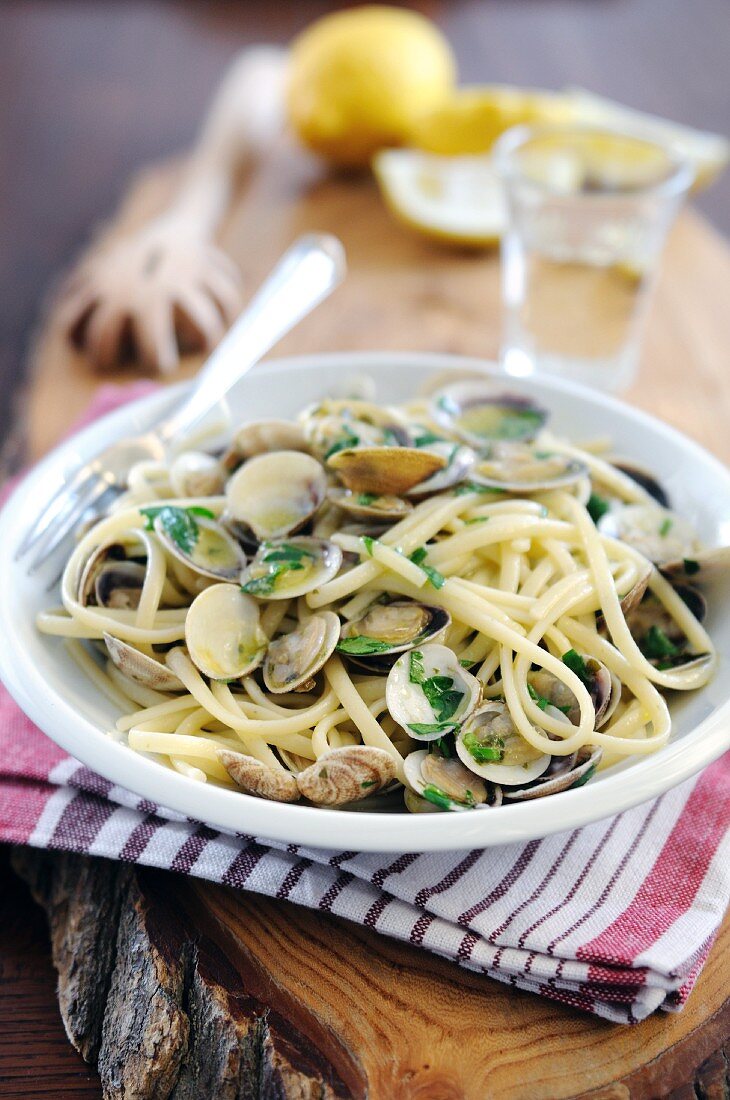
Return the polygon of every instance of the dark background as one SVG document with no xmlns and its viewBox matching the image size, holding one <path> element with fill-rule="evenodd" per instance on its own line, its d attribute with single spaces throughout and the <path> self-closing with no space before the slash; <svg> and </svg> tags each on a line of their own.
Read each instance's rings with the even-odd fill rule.
<svg viewBox="0 0 730 1100">
<path fill-rule="evenodd" d="M 198 121 L 226 63 L 245 43 L 287 40 L 314 17 L 338 5 L 318 0 L 115 0 L 0 0 L 0 389 L 0 432 L 7 427 L 11 398 L 21 374 L 30 333 L 48 286 L 85 242 L 93 225 L 112 211 L 135 167 L 183 148 L 192 139 Z M 428 0 L 416 6 L 437 20 L 452 41 L 459 59 L 462 80 L 516 83 L 552 87 L 575 83 L 641 108 L 708 129 L 730 132 L 730 2 L 723 0 Z M 720 228 L 730 232 L 730 173 L 698 202 Z"/>
</svg>

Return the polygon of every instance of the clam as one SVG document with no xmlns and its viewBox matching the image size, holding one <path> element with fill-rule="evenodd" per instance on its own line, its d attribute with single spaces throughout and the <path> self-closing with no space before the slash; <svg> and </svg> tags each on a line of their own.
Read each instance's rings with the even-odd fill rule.
<svg viewBox="0 0 730 1100">
<path fill-rule="evenodd" d="M 327 466 L 335 471 L 345 486 L 355 493 L 380 494 L 400 496 L 447 466 L 447 461 L 444 456 L 422 448 L 383 446 L 358 446 L 337 451 L 327 459 Z"/>
<path fill-rule="evenodd" d="M 684 518 L 657 504 L 650 503 L 615 506 L 599 518 L 597 527 L 602 534 L 622 541 L 644 555 L 650 561 L 661 566 L 686 559 L 694 560 L 700 550 L 697 534 L 691 524 Z"/>
<path fill-rule="evenodd" d="M 586 745 L 570 757 L 554 758 L 555 770 L 551 769 L 540 777 L 530 786 L 505 790 L 504 799 L 510 801 L 524 801 L 546 796 L 583 785 L 592 777 L 604 753 L 600 747 Z"/>
<path fill-rule="evenodd" d="M 675 560 L 663 562 L 660 567 L 662 572 L 673 584 L 689 579 L 698 584 L 710 583 L 720 577 L 730 574 L 730 545 L 697 551 L 692 555 Z"/>
<path fill-rule="evenodd" d="M 103 637 L 110 658 L 116 667 L 125 675 L 141 685 L 163 692 L 178 692 L 186 690 L 184 685 L 174 673 L 165 665 L 144 653 L 126 642 L 105 632 Z"/>
<path fill-rule="evenodd" d="M 259 540 L 279 538 L 300 530 L 315 514 L 325 499 L 327 484 L 326 475 L 320 463 L 310 456 L 296 451 L 287 450 L 255 456 L 245 463 L 230 479 L 226 488 L 226 519 L 247 524 Z"/>
<path fill-rule="evenodd" d="M 94 581 L 94 593 L 97 606 L 119 609 L 134 609 L 138 607 L 147 570 L 145 564 L 135 561 L 108 561 L 99 570 Z"/>
<path fill-rule="evenodd" d="M 300 421 L 306 439 L 312 450 L 322 458 L 326 458 L 340 449 L 362 445 L 406 445 L 409 440 L 409 434 L 400 414 L 390 408 L 354 398 L 340 399 L 327 399 L 309 407 L 300 414 Z"/>
<path fill-rule="evenodd" d="M 219 747 L 217 757 L 236 784 L 248 793 L 270 800 L 281 802 L 296 802 L 300 797 L 296 777 L 289 772 L 272 769 L 248 755 Z"/>
<path fill-rule="evenodd" d="M 334 612 L 326 611 L 311 616 L 294 630 L 277 638 L 269 644 L 263 667 L 263 678 L 267 689 L 273 693 L 295 691 L 308 684 L 331 656 L 339 640 L 340 628 L 339 618 Z"/>
<path fill-rule="evenodd" d="M 380 495 L 369 493 L 357 493 L 347 489 L 333 488 L 328 491 L 328 500 L 356 519 L 377 520 L 382 524 L 389 524 L 400 520 L 412 511 L 414 505 L 400 497 L 388 494 Z"/>
<path fill-rule="evenodd" d="M 278 419 L 269 419 L 249 423 L 242 426 L 234 435 L 228 448 L 222 458 L 223 467 L 229 471 L 235 470 L 246 460 L 257 455 L 280 451 L 307 451 L 307 443 L 302 426 L 294 422 Z"/>
<path fill-rule="evenodd" d="M 324 754 L 314 763 L 298 774 L 297 781 L 300 794 L 317 805 L 335 806 L 358 801 L 377 793 L 395 778 L 396 767 L 394 758 L 385 749 L 364 745 L 358 745 L 332 749 Z"/>
<path fill-rule="evenodd" d="M 296 536 L 289 539 L 270 540 L 262 543 L 253 559 L 241 575 L 241 586 L 244 592 L 265 599 L 287 599 L 306 594 L 323 585 L 337 575 L 344 559 L 341 549 L 329 540 L 305 536 Z"/>
<path fill-rule="evenodd" d="M 485 487 L 514 493 L 530 493 L 569 486 L 588 476 L 588 469 L 582 462 L 566 455 L 540 451 L 523 444 L 502 444 L 493 448 L 488 456 L 479 460 L 470 473 L 470 480 Z"/>
<path fill-rule="evenodd" d="M 191 513 L 189 509 L 173 507 L 162 507 L 153 520 L 153 529 L 165 549 L 195 573 L 216 580 L 230 580 L 237 578 L 246 561 L 245 552 L 218 520 Z"/>
<path fill-rule="evenodd" d="M 529 442 L 534 439 L 547 421 L 548 412 L 531 398 L 500 391 L 494 384 L 477 381 L 463 381 L 443 388 L 432 396 L 430 409 L 433 419 L 450 432 L 478 449 L 495 441 Z"/>
<path fill-rule="evenodd" d="M 95 593 L 96 581 L 99 574 L 108 563 L 125 561 L 127 556 L 125 547 L 118 543 L 105 543 L 93 549 L 86 560 L 80 574 L 77 590 L 77 597 L 82 606 L 87 606 L 91 600 L 96 598 Z"/>
<path fill-rule="evenodd" d="M 430 443 L 424 447 L 427 452 L 439 455 L 445 458 L 447 465 L 425 480 L 412 487 L 407 493 L 408 496 L 420 497 L 446 490 L 456 485 L 465 479 L 477 460 L 475 452 L 469 447 L 446 441 Z"/>
<path fill-rule="evenodd" d="M 632 460 L 614 459 L 611 464 L 621 472 L 625 474 L 642 488 L 661 506 L 665 508 L 670 508 L 670 501 L 667 493 L 651 471 Z"/>
<path fill-rule="evenodd" d="M 458 728 L 478 705 L 481 693 L 481 685 L 477 678 L 463 668 L 453 651 L 443 645 L 431 643 L 404 653 L 399 657 L 389 672 L 386 684 L 386 703 L 391 717 L 413 738 L 425 741 L 435 740 Z"/>
<path fill-rule="evenodd" d="M 531 695 L 542 709 L 548 704 L 564 714 L 572 724 L 577 725 L 580 719 L 580 709 L 576 698 L 571 690 L 558 677 L 543 669 L 528 672 L 527 681 Z M 586 656 L 582 660 L 588 676 L 587 689 L 591 697 L 595 711 L 595 728 L 597 729 L 606 722 L 618 704 L 621 692 L 621 682 L 614 678 L 603 663 L 594 658 Z"/>
<path fill-rule="evenodd" d="M 456 740 L 456 753 L 467 768 L 483 778 L 503 787 L 521 785 L 536 779 L 548 769 L 552 757 L 535 749 L 520 735 L 514 724 L 506 704 L 500 701 L 491 701 L 479 707 L 461 727 Z"/>
<path fill-rule="evenodd" d="M 234 680 L 246 675 L 260 665 L 265 655 L 268 639 L 260 627 L 258 603 L 233 584 L 217 584 L 206 589 L 195 598 L 190 606 L 185 623 L 185 640 L 191 660 L 204 675 L 217 680 Z"/>
<path fill-rule="evenodd" d="M 226 475 L 223 466 L 216 458 L 203 452 L 187 451 L 178 454 L 171 464 L 169 471 L 170 485 L 175 496 L 184 498 L 212 496 L 221 494 L 224 489 Z"/>
<path fill-rule="evenodd" d="M 434 642 L 450 626 L 451 616 L 444 609 L 409 600 L 397 600 L 390 603 L 373 603 L 361 617 L 344 624 L 341 629 L 338 650 L 349 657 L 353 662 L 369 671 L 387 671 L 392 665 L 397 655 L 427 642 Z"/>
<path fill-rule="evenodd" d="M 652 592 L 647 592 L 639 604 L 626 615 L 626 622 L 633 637 L 648 661 L 660 670 L 705 663 L 709 659 L 709 654 L 691 652 L 689 642 L 680 626 Z M 703 617 L 706 609 L 706 603 L 701 593 L 690 586 L 676 589 L 698 619 Z"/>
<path fill-rule="evenodd" d="M 474 808 L 490 801 L 494 804 L 495 796 L 491 795 L 487 783 L 464 766 L 458 759 L 423 750 L 418 750 L 405 757 L 404 768 L 406 780 L 413 793 L 439 809 L 461 811 Z M 422 812 L 419 807 L 415 812 Z"/>
</svg>

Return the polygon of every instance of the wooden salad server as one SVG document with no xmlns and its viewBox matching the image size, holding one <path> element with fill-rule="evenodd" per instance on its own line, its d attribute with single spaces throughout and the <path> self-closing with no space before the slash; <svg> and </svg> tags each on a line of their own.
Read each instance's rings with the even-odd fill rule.
<svg viewBox="0 0 730 1100">
<path fill-rule="evenodd" d="M 232 200 L 239 171 L 257 162 L 282 128 L 287 51 L 273 47 L 254 47 L 244 52 L 227 72 L 203 125 L 180 186 L 167 209 L 132 233 L 96 247 L 83 259 L 62 288 L 59 317 L 63 330 L 97 368 L 108 370 L 128 358 L 139 360 L 149 371 L 171 372 L 178 364 L 181 350 L 210 351 L 242 306 L 240 275 L 235 263 L 215 244 L 215 234 Z"/>
</svg>

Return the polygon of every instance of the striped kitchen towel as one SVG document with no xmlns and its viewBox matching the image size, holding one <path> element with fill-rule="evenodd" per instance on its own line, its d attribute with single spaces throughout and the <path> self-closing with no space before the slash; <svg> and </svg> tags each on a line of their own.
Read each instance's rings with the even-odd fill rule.
<svg viewBox="0 0 730 1100">
<path fill-rule="evenodd" d="M 706 959 L 730 899 L 730 754 L 661 798 L 589 827 L 519 845 L 449 853 L 388 855 L 306 849 L 250 836 L 225 834 L 120 789 L 71 758 L 35 728 L 0 687 L 0 840 L 126 860 L 184 873 L 331 912 L 516 986 L 617 1022 L 635 1023 L 659 1008 L 677 1012 L 683 1006 Z M 92 412 L 107 411 L 131 393 L 105 389 Z"/>
</svg>

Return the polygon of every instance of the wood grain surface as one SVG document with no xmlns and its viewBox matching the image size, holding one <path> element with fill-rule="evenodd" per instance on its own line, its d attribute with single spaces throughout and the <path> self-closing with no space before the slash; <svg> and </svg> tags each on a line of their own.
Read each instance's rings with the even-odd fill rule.
<svg viewBox="0 0 730 1100">
<path fill-rule="evenodd" d="M 603 1099 L 722 1096 L 727 1071 L 722 1048 L 730 1027 L 727 996 L 730 929 L 727 925 L 683 1014 L 658 1016 L 629 1031 L 488 981 L 353 926 L 282 903 L 160 874 L 135 875 L 135 895 L 124 893 L 116 924 L 117 952 L 108 986 L 90 981 L 67 991 L 70 963 L 83 956 L 82 940 L 103 974 L 91 920 L 108 888 L 107 871 L 87 869 L 70 880 L 85 883 L 79 919 L 66 903 L 50 907 L 55 956 L 62 974 L 60 1005 L 79 1048 L 98 1063 L 106 1096 L 191 1096 L 212 1048 L 196 1038 L 202 1017 L 195 1004 L 212 1004 L 210 989 L 202 1001 L 190 998 L 200 971 L 180 968 L 188 943 L 207 944 L 227 961 L 213 1001 L 224 1006 L 224 1033 L 236 1035 L 256 1065 L 257 1094 L 264 1096 L 336 1095 L 420 1098 L 553 1098 L 589 1095 Z M 224 240 L 252 289 L 295 235 L 312 227 L 337 232 L 347 247 L 351 273 L 344 287 L 282 343 L 281 353 L 371 347 L 447 351 L 489 356 L 497 351 L 499 323 L 497 256 L 446 251 L 414 237 L 386 215 L 369 178 L 328 178 L 319 166 L 284 143 L 248 184 L 225 229 Z M 649 326 L 641 375 L 629 399 L 676 425 L 726 459 L 730 453 L 726 420 L 730 383 L 724 286 L 730 285 L 730 254 L 717 235 L 690 211 L 684 213 L 671 239 Z M 26 411 L 31 454 L 40 455 L 65 432 L 100 382 L 65 342 L 51 313 L 36 345 Z M 110 232 L 119 232 L 158 209 L 175 180 L 176 166 L 150 170 L 136 182 Z M 26 873 L 46 903 L 61 875 L 54 855 Z M 124 1015 L 138 986 L 156 1009 L 149 1015 Z M 135 983 L 128 972 L 129 954 L 155 962 Z M 147 1043 L 149 1027 L 165 1031 L 164 1057 Z M 199 1095 L 249 1096 L 242 1087 Z M 199 364 L 189 359 L 180 376 L 191 374 Z M 273 1077 L 261 1093 L 264 1067 Z M 327 1066 L 310 1063 L 317 1051 Z"/>
</svg>

